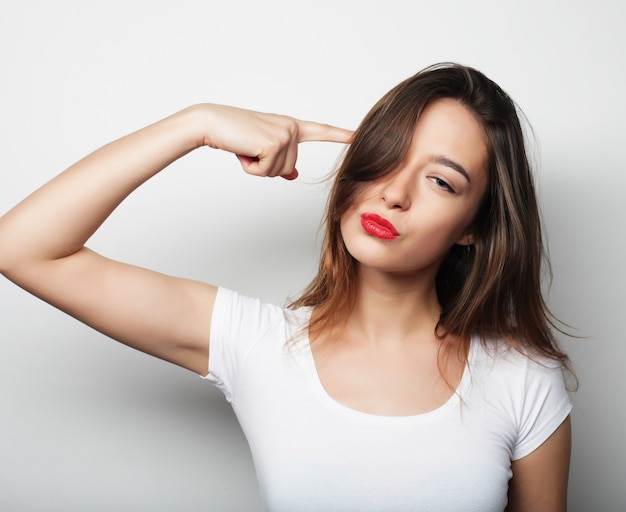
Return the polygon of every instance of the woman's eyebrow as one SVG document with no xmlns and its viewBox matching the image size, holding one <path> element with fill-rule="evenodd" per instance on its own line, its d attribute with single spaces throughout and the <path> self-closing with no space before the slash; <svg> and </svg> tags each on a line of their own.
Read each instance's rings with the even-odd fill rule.
<svg viewBox="0 0 626 512">
<path fill-rule="evenodd" d="M 430 158 L 431 162 L 437 163 L 448 167 L 460 173 L 466 178 L 468 182 L 471 182 L 469 175 L 465 169 L 461 165 L 454 161 L 446 157 L 439 155 L 435 155 Z"/>
</svg>

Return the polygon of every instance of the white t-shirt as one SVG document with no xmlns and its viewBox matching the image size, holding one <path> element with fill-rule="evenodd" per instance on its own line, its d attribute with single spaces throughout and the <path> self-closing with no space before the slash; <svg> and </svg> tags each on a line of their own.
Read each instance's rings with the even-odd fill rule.
<svg viewBox="0 0 626 512">
<path fill-rule="evenodd" d="M 291 311 L 220 288 L 218 293 L 212 320 L 209 374 L 207 378 L 221 389 L 232 405 L 250 445 L 262 496 L 267 509 L 273 512 L 349 512 L 452 511 L 501 512 L 506 506 L 511 461 L 531 453 L 549 437 L 569 414 L 571 407 L 558 364 L 550 361 L 539 364 L 497 343 L 489 351 L 477 339 L 472 342 L 467 365 L 457 392 L 441 407 L 425 414 L 395 417 L 374 415 L 356 411 L 338 403 L 326 393 L 319 379 L 306 335 L 302 330 L 310 315 L 310 308 Z"/>
</svg>

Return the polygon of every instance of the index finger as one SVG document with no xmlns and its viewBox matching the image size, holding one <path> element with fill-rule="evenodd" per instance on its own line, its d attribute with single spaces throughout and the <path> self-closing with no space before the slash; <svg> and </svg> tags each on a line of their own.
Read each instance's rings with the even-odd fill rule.
<svg viewBox="0 0 626 512">
<path fill-rule="evenodd" d="M 297 120 L 299 135 L 299 142 L 321 141 L 326 142 L 349 143 L 354 133 L 354 131 L 341 128 L 328 124 L 324 124 L 310 121 Z"/>
</svg>

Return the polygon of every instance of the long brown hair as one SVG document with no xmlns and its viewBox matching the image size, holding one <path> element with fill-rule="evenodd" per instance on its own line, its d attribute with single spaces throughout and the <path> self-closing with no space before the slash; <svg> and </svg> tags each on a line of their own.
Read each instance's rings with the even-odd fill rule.
<svg viewBox="0 0 626 512">
<path fill-rule="evenodd" d="M 543 299 L 541 284 L 543 263 L 547 263 L 542 239 L 541 222 L 532 174 L 527 155 L 517 107 L 508 95 L 496 84 L 477 70 L 456 64 L 444 63 L 426 68 L 393 88 L 368 113 L 358 128 L 338 170 L 329 199 L 325 222 L 325 234 L 318 274 L 299 298 L 291 303 L 289 307 L 312 306 L 316 312 L 308 327 L 312 334 L 337 326 L 351 311 L 356 297 L 356 263 L 345 247 L 340 230 L 340 219 L 367 184 L 392 172 L 401 165 L 407 154 L 418 118 L 428 104 L 440 98 L 453 98 L 471 111 L 485 130 L 488 152 L 488 187 L 473 224 L 473 244 L 468 246 L 454 245 L 440 264 L 436 280 L 436 288 L 442 311 L 435 333 L 443 340 L 450 333 L 462 341 L 458 352 L 465 358 L 471 335 L 478 334 L 482 340 L 497 337 L 524 353 L 544 355 L 568 367 L 568 358 L 558 347 L 552 330 L 559 327 Z"/>
</svg>

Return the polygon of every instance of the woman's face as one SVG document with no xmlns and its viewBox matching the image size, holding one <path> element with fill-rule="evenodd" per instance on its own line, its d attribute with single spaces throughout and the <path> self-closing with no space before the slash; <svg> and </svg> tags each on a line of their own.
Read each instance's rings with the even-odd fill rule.
<svg viewBox="0 0 626 512">
<path fill-rule="evenodd" d="M 487 187 L 487 149 L 484 130 L 469 110 L 456 100 L 445 98 L 435 101 L 426 107 L 418 121 L 407 156 L 400 168 L 384 177 L 371 183 L 364 189 L 356 203 L 347 210 L 340 222 L 342 236 L 350 254 L 362 265 L 383 271 L 410 274 L 430 270 L 435 273 L 441 260 L 454 244 L 472 244 L 471 224 Z"/>
</svg>

